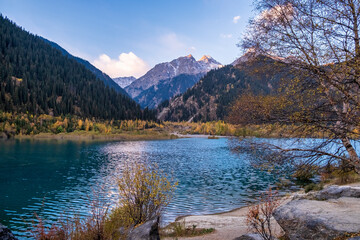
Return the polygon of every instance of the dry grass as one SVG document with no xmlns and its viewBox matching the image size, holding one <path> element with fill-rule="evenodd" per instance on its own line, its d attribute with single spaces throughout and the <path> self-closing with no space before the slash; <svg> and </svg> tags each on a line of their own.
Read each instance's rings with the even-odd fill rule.
<svg viewBox="0 0 360 240">
<path fill-rule="evenodd" d="M 191 237 L 200 236 L 212 233 L 216 230 L 213 228 L 197 228 L 197 225 L 193 225 L 187 227 L 185 221 L 182 222 L 175 222 L 173 223 L 165 229 L 162 229 L 160 232 L 161 237 L 170 237 L 174 238 L 183 237 Z"/>
</svg>

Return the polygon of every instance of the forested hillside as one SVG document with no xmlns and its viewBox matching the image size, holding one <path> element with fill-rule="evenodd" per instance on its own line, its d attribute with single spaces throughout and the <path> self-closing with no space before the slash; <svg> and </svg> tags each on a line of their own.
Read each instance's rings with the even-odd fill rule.
<svg viewBox="0 0 360 240">
<path fill-rule="evenodd" d="M 118 92 L 127 95 L 126 91 L 119 86 L 115 81 L 106 74 L 100 70 L 98 69 L 89 62 L 88 61 L 78 57 L 76 57 L 72 55 L 63 48 L 56 43 L 48 40 L 44 38 L 40 38 L 42 39 L 47 43 L 48 43 L 55 48 L 59 50 L 67 57 L 75 60 L 83 65 L 94 74 L 94 75 L 105 83 L 105 85 L 115 89 Z"/>
<path fill-rule="evenodd" d="M 61 51 L 54 48 L 39 37 L 29 33 L 19 27 L 8 19 L 0 15 L 0 110 L 14 113 L 27 112 L 34 115 L 47 114 L 56 116 L 68 114 L 75 115 L 82 117 L 94 117 L 100 119 L 154 119 L 154 114 L 146 110 L 142 111 L 139 105 L 127 96 L 123 95 L 108 87 L 91 72 L 75 60 L 63 55 Z"/>
<path fill-rule="evenodd" d="M 235 66 L 229 65 L 219 69 L 211 71 L 206 75 L 193 87 L 185 92 L 184 94 L 162 103 L 158 109 L 158 118 L 162 120 L 177 121 L 204 121 L 223 120 L 227 115 L 233 102 L 235 101 L 237 97 L 244 93 L 251 93 L 257 95 L 265 95 L 274 93 L 278 90 L 281 80 L 291 78 L 291 72 L 289 67 L 285 62 L 265 56 L 261 55 Z"/>
</svg>

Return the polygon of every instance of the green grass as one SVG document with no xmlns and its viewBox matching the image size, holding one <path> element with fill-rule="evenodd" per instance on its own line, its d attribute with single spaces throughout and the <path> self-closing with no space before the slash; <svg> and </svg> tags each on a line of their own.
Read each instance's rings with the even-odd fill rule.
<svg viewBox="0 0 360 240">
<path fill-rule="evenodd" d="M 160 233 L 161 237 L 171 237 L 175 238 L 180 237 L 191 237 L 200 236 L 212 233 L 216 230 L 213 228 L 197 228 L 197 225 L 187 226 L 186 226 L 185 222 L 175 222 L 165 229 L 160 230 Z"/>
</svg>

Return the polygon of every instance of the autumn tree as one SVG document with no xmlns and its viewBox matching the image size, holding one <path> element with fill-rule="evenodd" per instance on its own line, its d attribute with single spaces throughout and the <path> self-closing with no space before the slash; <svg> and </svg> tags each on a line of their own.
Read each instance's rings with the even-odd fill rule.
<svg viewBox="0 0 360 240">
<path fill-rule="evenodd" d="M 292 153 L 308 160 L 307 164 L 311 164 L 316 162 L 327 163 L 334 161 L 346 163 L 360 174 L 360 165 L 359 156 L 355 150 L 354 145 L 358 138 L 357 128 L 360 124 L 360 63 L 360 47 L 359 32 L 360 0 L 256 0 L 255 4 L 258 15 L 249 22 L 248 30 L 239 45 L 246 51 L 253 51 L 259 54 L 276 56 L 293 69 L 293 78 L 284 84 L 278 95 L 282 97 L 282 101 L 276 98 L 256 99 L 236 103 L 244 113 L 232 121 L 251 122 L 251 117 L 243 118 L 250 112 L 250 116 L 283 124 L 296 124 L 303 128 L 304 135 L 310 132 L 324 132 L 325 140 L 308 148 L 282 148 L 274 146 L 277 151 L 285 153 Z M 265 104 L 268 109 L 262 108 Z"/>
</svg>

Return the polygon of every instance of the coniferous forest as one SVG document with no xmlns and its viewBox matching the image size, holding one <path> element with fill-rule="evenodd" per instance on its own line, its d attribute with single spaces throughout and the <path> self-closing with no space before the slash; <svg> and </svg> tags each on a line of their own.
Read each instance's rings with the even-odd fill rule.
<svg viewBox="0 0 360 240">
<path fill-rule="evenodd" d="M 54 48 L 39 37 L 29 33 L 18 26 L 7 18 L 0 16 L 0 111 L 16 113 L 27 113 L 36 115 L 47 114 L 55 116 L 59 116 L 69 114 L 85 118 L 92 117 L 99 119 L 112 120 L 134 119 L 155 120 L 155 114 L 147 109 L 142 110 L 138 104 L 127 96 L 119 93 L 112 88 L 109 88 L 90 71 L 86 69 L 83 65 L 68 57 L 63 55 L 60 51 Z"/>
</svg>

